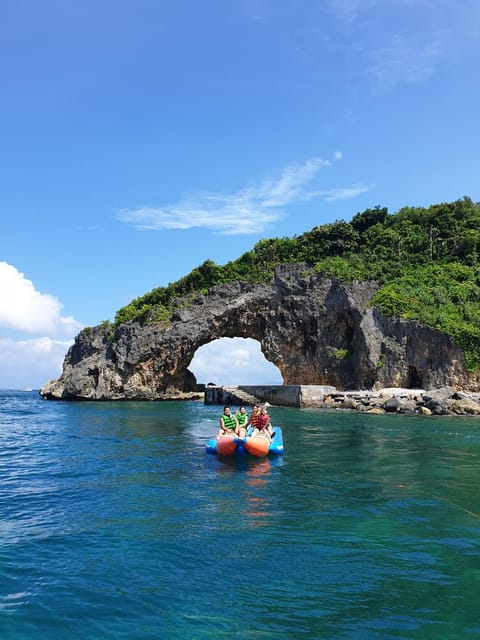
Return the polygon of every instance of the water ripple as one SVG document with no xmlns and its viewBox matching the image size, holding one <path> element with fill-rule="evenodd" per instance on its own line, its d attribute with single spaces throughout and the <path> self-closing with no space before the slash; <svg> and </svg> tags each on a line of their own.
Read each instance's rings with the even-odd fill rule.
<svg viewBox="0 0 480 640">
<path fill-rule="evenodd" d="M 478 638 L 478 600 L 480 580 L 480 499 L 478 493 L 480 452 L 479 421 L 353 415 L 271 408 L 274 416 L 284 428 L 286 451 L 284 459 L 221 459 L 205 454 L 204 443 L 216 429 L 218 408 L 195 403 L 68 403 L 42 401 L 36 394 L 0 392 L 0 625 L 2 640 L 104 639 L 309 638 Z"/>
</svg>

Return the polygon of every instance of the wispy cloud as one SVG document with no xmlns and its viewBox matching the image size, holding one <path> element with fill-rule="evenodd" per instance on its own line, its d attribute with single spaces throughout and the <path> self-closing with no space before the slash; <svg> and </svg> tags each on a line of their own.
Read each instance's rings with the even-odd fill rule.
<svg viewBox="0 0 480 640">
<path fill-rule="evenodd" d="M 416 40 L 399 34 L 390 37 L 389 42 L 372 50 L 369 55 L 369 73 L 373 78 L 376 88 L 381 91 L 389 89 L 399 84 L 412 83 L 419 83 L 435 72 L 438 62 L 445 55 L 438 39 L 433 39 L 425 42 L 422 38 Z"/>
<path fill-rule="evenodd" d="M 343 192 L 343 198 L 354 197 L 370 187 L 359 186 L 330 190 L 320 190 L 307 187 L 317 176 L 320 170 L 332 166 L 332 161 L 313 156 L 303 163 L 286 167 L 276 179 L 268 178 L 258 186 L 245 188 L 232 194 L 202 192 L 169 206 L 149 207 L 121 210 L 117 215 L 120 220 L 137 228 L 151 230 L 204 228 L 220 234 L 230 235 L 260 233 L 271 224 L 285 215 L 284 207 L 300 202 L 322 197 L 329 201 L 341 198 L 334 194 Z M 335 151 L 333 160 L 338 161 L 342 156 L 341 151 Z"/>
<path fill-rule="evenodd" d="M 373 187 L 362 185 L 351 186 L 353 187 L 343 188 L 334 188 L 320 192 L 326 201 L 331 202 L 341 200 L 345 200 L 350 199 L 368 191 Z"/>
<path fill-rule="evenodd" d="M 249 190 L 252 197 L 258 199 L 261 203 L 263 207 L 270 207 L 283 206 L 296 201 L 303 201 L 312 199 L 316 194 L 316 192 L 310 192 L 304 189 L 304 185 L 313 179 L 320 169 L 332 166 L 331 161 L 318 158 L 310 158 L 302 165 L 293 165 L 286 168 L 279 179 L 275 181 L 265 181 L 259 190 Z"/>
<path fill-rule="evenodd" d="M 117 217 L 122 221 L 131 224 L 138 229 L 151 230 L 175 229 L 184 230 L 192 228 L 204 228 L 218 233 L 227 235 L 256 233 L 261 231 L 271 223 L 280 218 L 280 213 L 263 209 L 241 194 L 231 196 L 211 193 L 201 193 L 194 198 L 183 200 L 175 205 L 163 207 L 144 207 L 136 209 L 120 211 Z"/>
<path fill-rule="evenodd" d="M 338 20 L 349 26 L 357 20 L 362 13 L 382 3 L 383 0 L 327 0 L 326 5 L 329 12 Z"/>
<path fill-rule="evenodd" d="M 363 74 L 368 77 L 375 93 L 388 91 L 399 85 L 417 84 L 426 80 L 438 71 L 445 62 L 459 61 L 473 45 L 478 52 L 478 24 L 480 13 L 478 0 L 469 0 L 459 3 L 455 0 L 327 0 L 325 8 L 349 38 L 346 42 L 342 36 L 336 44 L 337 48 L 354 57 L 355 65 L 363 66 Z"/>
<path fill-rule="evenodd" d="M 271 10 L 270 1 L 268 0 L 244 0 L 244 10 L 246 14 L 249 18 L 257 21 L 264 20 L 270 15 Z"/>
<path fill-rule="evenodd" d="M 438 8 L 440 3 L 450 3 L 457 0 L 326 0 L 326 5 L 328 12 L 338 20 L 348 26 L 352 26 L 356 23 L 364 24 L 366 16 L 371 12 L 384 9 L 388 11 L 399 8 L 400 9 L 404 8 L 421 9 Z"/>
</svg>

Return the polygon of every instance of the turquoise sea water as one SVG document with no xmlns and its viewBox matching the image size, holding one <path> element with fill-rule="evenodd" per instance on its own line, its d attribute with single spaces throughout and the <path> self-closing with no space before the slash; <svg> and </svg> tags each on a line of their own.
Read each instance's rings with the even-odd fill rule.
<svg viewBox="0 0 480 640">
<path fill-rule="evenodd" d="M 151 403 L 71 403 L 42 401 L 35 392 L 0 392 L 0 636 L 1 640 L 102 639 L 317 639 L 480 638 L 480 419 L 363 415 L 272 407 L 273 422 L 283 427 L 285 450 L 284 458 L 223 460 L 204 452 L 205 441 L 215 432 L 220 408 L 193 402 Z"/>
</svg>

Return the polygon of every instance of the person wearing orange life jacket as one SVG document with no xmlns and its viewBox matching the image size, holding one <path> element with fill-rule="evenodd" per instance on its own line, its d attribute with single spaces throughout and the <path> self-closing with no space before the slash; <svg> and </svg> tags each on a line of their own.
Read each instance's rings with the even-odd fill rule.
<svg viewBox="0 0 480 640">
<path fill-rule="evenodd" d="M 273 438 L 273 428 L 270 421 L 270 417 L 267 411 L 267 407 L 263 404 L 260 409 L 260 414 L 258 417 L 252 436 L 264 435 L 266 437 L 270 440 Z"/>
<path fill-rule="evenodd" d="M 252 407 L 252 411 L 250 416 L 250 420 L 249 424 L 253 426 L 254 428 L 257 426 L 259 417 L 260 417 L 260 409 L 258 405 L 255 403 Z"/>
</svg>

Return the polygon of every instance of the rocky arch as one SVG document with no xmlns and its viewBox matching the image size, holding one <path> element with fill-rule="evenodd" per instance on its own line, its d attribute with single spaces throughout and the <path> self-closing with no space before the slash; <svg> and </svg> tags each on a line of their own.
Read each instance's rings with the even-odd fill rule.
<svg viewBox="0 0 480 640">
<path fill-rule="evenodd" d="M 426 388 L 445 385 L 468 386 L 469 381 L 461 352 L 446 335 L 414 323 L 387 318 L 369 305 L 379 286 L 373 282 L 347 284 L 339 280 L 325 278 L 302 265 L 282 265 L 268 284 L 233 283 L 214 287 L 206 295 L 198 294 L 192 299 L 178 299 L 169 323 L 142 326 L 134 321 L 118 326 L 112 339 L 109 328 L 101 325 L 81 331 L 65 358 L 62 375 L 44 386 L 39 393 L 48 398 L 107 399 L 160 399 L 195 390 L 197 381 L 188 368 L 197 349 L 215 339 L 225 337 L 243 337 L 258 340 L 265 358 L 279 369 L 285 384 L 326 384 L 342 389 L 367 389 L 392 386 L 407 387 L 412 380 L 412 371 L 422 371 L 422 383 Z"/>
</svg>

